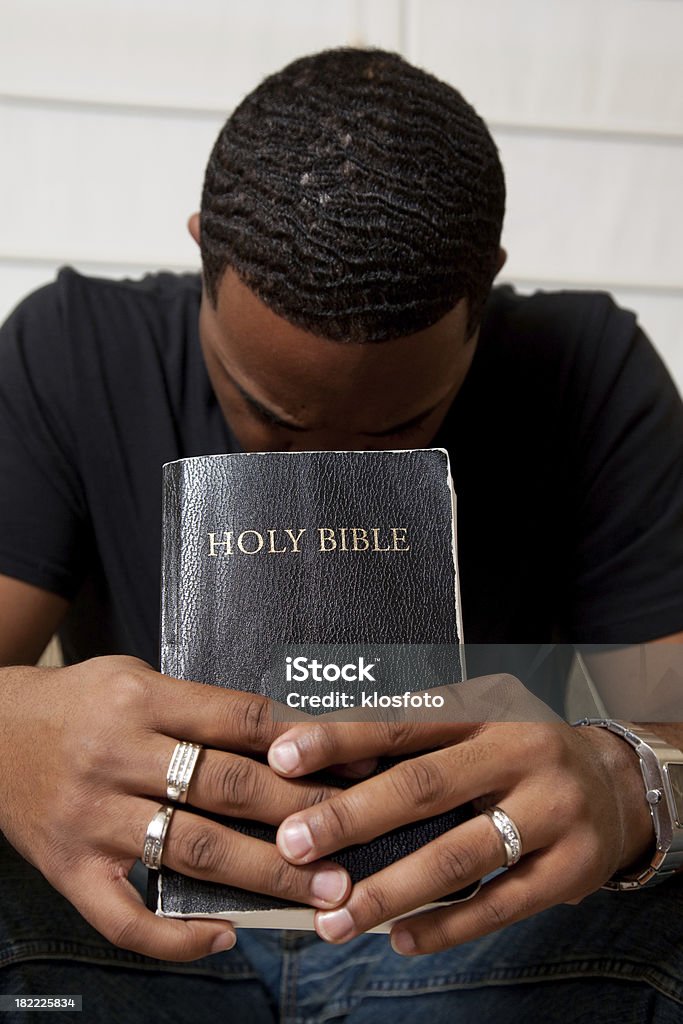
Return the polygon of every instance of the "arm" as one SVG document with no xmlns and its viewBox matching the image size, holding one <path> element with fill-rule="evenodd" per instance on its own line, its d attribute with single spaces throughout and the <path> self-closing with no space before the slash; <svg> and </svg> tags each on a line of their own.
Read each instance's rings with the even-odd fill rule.
<svg viewBox="0 0 683 1024">
<path fill-rule="evenodd" d="M 60 596 L 0 574 L 0 666 L 35 664 L 69 607 L 69 603 Z"/>
</svg>

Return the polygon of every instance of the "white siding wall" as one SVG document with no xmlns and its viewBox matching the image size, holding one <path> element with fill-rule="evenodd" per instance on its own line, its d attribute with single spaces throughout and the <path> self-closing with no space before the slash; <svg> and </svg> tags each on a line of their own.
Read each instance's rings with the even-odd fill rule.
<svg viewBox="0 0 683 1024">
<path fill-rule="evenodd" d="M 683 387 L 683 203 L 683 0 L 370 0 L 250 0 L 61 0 L 3 0 L 0 22 L 0 316 L 65 262 L 98 274 L 135 275 L 147 269 L 196 267 L 197 255 L 184 227 L 187 216 L 197 207 L 204 165 L 215 136 L 228 111 L 264 76 L 295 57 L 332 45 L 373 44 L 395 49 L 458 87 L 490 124 L 500 148 L 508 180 L 508 209 L 504 239 L 510 258 L 502 276 L 522 287 L 608 287 L 623 304 L 635 310 Z"/>
</svg>

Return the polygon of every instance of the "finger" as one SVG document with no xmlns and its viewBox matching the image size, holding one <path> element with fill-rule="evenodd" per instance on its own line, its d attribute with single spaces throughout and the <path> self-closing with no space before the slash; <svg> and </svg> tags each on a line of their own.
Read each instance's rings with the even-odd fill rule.
<svg viewBox="0 0 683 1024">
<path fill-rule="evenodd" d="M 145 955 L 171 961 L 188 961 L 230 948 L 236 943 L 235 929 L 225 921 L 217 922 L 163 918 L 146 909 L 139 894 L 128 880 L 122 865 L 107 861 L 91 861 L 81 865 L 74 873 L 74 893 L 66 893 L 89 923 L 115 945 Z"/>
<path fill-rule="evenodd" d="M 481 814 L 445 833 L 415 852 L 355 884 L 348 899 L 341 908 L 316 914 L 316 929 L 321 937 L 330 942 L 344 942 L 378 925 L 440 900 L 476 882 L 505 864 L 505 851 L 499 835 L 486 815 Z M 544 836 L 534 833 L 533 826 L 520 810 L 515 809 L 515 820 L 521 823 L 520 833 L 523 837 L 523 849 L 529 853 L 538 848 Z"/>
<path fill-rule="evenodd" d="M 335 787 L 315 783 L 308 780 L 285 780 L 276 775 L 268 766 L 250 758 L 217 750 L 203 749 L 199 754 L 188 789 L 187 802 L 193 806 L 220 814 L 259 820 L 276 826 L 288 815 L 331 797 L 338 791 Z M 168 767 L 176 746 L 174 739 L 153 733 L 145 740 L 144 757 L 122 759 L 116 774 L 124 791 L 165 799 Z"/>
<path fill-rule="evenodd" d="M 401 721 L 383 721 L 379 722 L 347 722 L 343 723 L 321 722 L 294 726 L 275 740 L 268 751 L 268 761 L 273 770 L 284 776 L 301 776 L 334 765 L 353 763 L 388 754 L 394 756 L 433 748 L 456 741 L 453 723 L 420 723 Z"/>
<path fill-rule="evenodd" d="M 173 679 L 162 703 L 156 704 L 158 731 L 190 741 L 238 752 L 265 752 L 273 741 L 292 724 L 276 721 L 273 710 L 274 703 L 262 695 Z"/>
<path fill-rule="evenodd" d="M 291 714 L 288 722 L 277 722 L 274 716 L 275 703 L 261 695 L 164 676 L 150 669 L 146 665 L 126 659 L 126 664 L 118 670 L 115 689 L 116 709 L 121 716 L 133 722 L 143 721 L 152 730 L 185 740 L 236 752 L 265 752 L 276 737 L 291 727 Z"/>
<path fill-rule="evenodd" d="M 170 821 L 163 848 L 163 864 L 175 871 L 195 878 L 226 884 L 296 902 L 327 908 L 336 905 L 346 897 L 351 885 L 348 873 L 341 867 L 329 861 L 303 867 L 294 867 L 282 858 L 275 844 L 246 835 L 199 815 L 177 808 Z M 114 855 L 142 856 L 148 825 L 159 806 L 150 800 L 123 797 L 110 813 L 105 834 L 96 837 L 95 846 Z M 104 823 L 99 830 L 105 831 Z"/>
<path fill-rule="evenodd" d="M 417 752 L 459 742 L 469 736 L 482 731 L 487 724 L 506 722 L 561 722 L 560 718 L 512 675 L 500 674 L 480 677 L 425 691 L 444 704 L 438 709 L 367 709 L 353 712 L 353 721 L 348 721 L 349 711 L 334 712 L 304 725 L 296 725 L 278 736 L 268 752 L 269 763 L 279 774 L 294 776 L 310 773 L 337 763 L 344 763 L 384 754 L 397 755 Z"/>
<path fill-rule="evenodd" d="M 454 907 L 427 912 L 397 923 L 391 930 L 391 943 L 396 952 L 406 955 L 415 955 L 441 951 L 491 933 L 574 897 L 578 889 L 585 891 L 578 873 L 568 872 L 566 858 L 558 856 L 554 851 L 542 851 L 525 858 L 508 871 L 486 884 L 472 900 Z"/>
<path fill-rule="evenodd" d="M 293 863 L 306 863 L 347 846 L 365 842 L 400 826 L 445 812 L 465 803 L 482 793 L 506 787 L 513 779 L 511 764 L 501 759 L 496 742 L 476 738 L 456 746 L 405 760 L 382 773 L 341 792 L 329 799 L 294 814 L 283 821 L 277 835 L 277 844 L 283 855 Z"/>
</svg>

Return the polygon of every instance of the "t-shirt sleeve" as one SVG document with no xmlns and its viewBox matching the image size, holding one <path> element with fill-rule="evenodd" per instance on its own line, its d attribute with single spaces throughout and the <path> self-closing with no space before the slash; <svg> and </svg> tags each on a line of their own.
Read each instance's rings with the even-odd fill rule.
<svg viewBox="0 0 683 1024">
<path fill-rule="evenodd" d="M 578 479 L 572 576 L 574 583 L 570 631 L 581 643 L 641 643 L 683 630 L 683 406 L 678 392 L 655 349 L 633 318 L 608 300 L 600 341 L 577 369 L 576 392 L 578 427 L 574 462 Z"/>
<path fill-rule="evenodd" d="M 0 329 L 0 537 L 0 572 L 72 600 L 82 579 L 87 520 L 81 485 L 76 467 L 77 431 L 73 421 L 76 404 L 70 391 L 72 371 L 60 301 L 58 283 L 44 287 L 23 301 Z"/>
</svg>

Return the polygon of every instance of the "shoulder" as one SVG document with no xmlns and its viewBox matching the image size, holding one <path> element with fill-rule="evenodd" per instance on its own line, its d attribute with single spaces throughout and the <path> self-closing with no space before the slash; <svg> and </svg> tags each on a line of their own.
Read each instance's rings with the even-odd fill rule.
<svg viewBox="0 0 683 1024">
<path fill-rule="evenodd" d="M 537 292 L 530 295 L 519 295 L 510 285 L 494 288 L 487 306 L 481 332 L 482 342 L 504 353 L 514 354 L 517 358 L 525 352 L 547 360 L 590 359 L 606 351 L 616 358 L 627 348 L 637 331 L 637 319 L 633 312 L 619 307 L 607 292 L 577 291 Z"/>
<path fill-rule="evenodd" d="M 635 321 L 635 314 L 619 308 L 610 294 L 604 291 L 576 290 L 538 291 L 528 294 L 518 293 L 511 284 L 493 287 L 486 309 L 486 317 L 531 332 L 540 327 L 562 330 L 600 330 L 615 314 L 620 314 L 624 324 Z"/>
<path fill-rule="evenodd" d="M 158 393 L 164 393 L 163 380 L 174 376 L 174 368 L 187 365 L 187 351 L 197 349 L 197 325 L 201 287 L 199 275 L 151 274 L 139 280 L 112 280 L 87 276 L 68 268 L 61 270 L 55 280 L 26 297 L 0 329 L 0 402 L 29 404 L 32 396 L 66 423 L 83 413 L 85 397 L 112 395 L 131 396 L 136 390 L 147 395 L 155 384 Z"/>
<path fill-rule="evenodd" d="M 556 415 L 567 414 L 576 426 L 577 420 L 590 421 L 607 404 L 613 406 L 621 401 L 631 405 L 639 396 L 647 403 L 665 395 L 676 405 L 676 390 L 656 350 L 640 326 L 634 312 L 620 308 L 609 293 L 586 291 L 537 292 L 531 295 L 519 295 L 509 286 L 493 289 L 482 326 L 480 342 L 483 364 L 488 370 L 487 376 L 512 381 L 542 404 L 542 393 L 557 403 Z"/>
<path fill-rule="evenodd" d="M 161 273 L 147 275 L 139 280 L 99 278 L 82 274 L 70 268 L 62 268 L 54 281 L 38 289 L 21 301 L 0 330 L 0 360 L 11 360 L 20 357 L 26 368 L 33 367 L 38 375 L 52 368 L 66 369 L 71 363 L 75 368 L 101 357 L 118 360 L 143 358 L 146 349 L 165 360 L 170 351 L 183 347 L 196 330 L 201 290 L 200 275 Z"/>
<path fill-rule="evenodd" d="M 73 329 L 86 322 L 91 325 L 104 321 L 127 319 L 129 323 L 131 315 L 145 316 L 155 309 L 161 316 L 168 308 L 177 314 L 178 307 L 183 305 L 197 309 L 201 292 L 200 276 L 196 274 L 175 274 L 164 272 L 146 275 L 139 280 L 101 278 L 82 274 L 68 266 L 58 272 L 56 279 L 33 292 L 21 301 L 7 321 L 9 327 L 41 325 L 43 329 L 58 326 Z"/>
<path fill-rule="evenodd" d="M 84 317 L 96 322 L 104 320 L 110 323 L 125 320 L 130 327 L 131 317 L 141 319 L 144 323 L 151 313 L 161 319 L 168 315 L 177 316 L 179 308 L 188 307 L 196 314 L 201 292 L 200 278 L 198 274 L 174 274 L 167 272 L 148 274 L 139 279 L 108 279 L 84 275 L 70 268 L 64 268 L 59 273 L 54 285 L 57 300 L 66 318 L 73 323 Z"/>
</svg>

